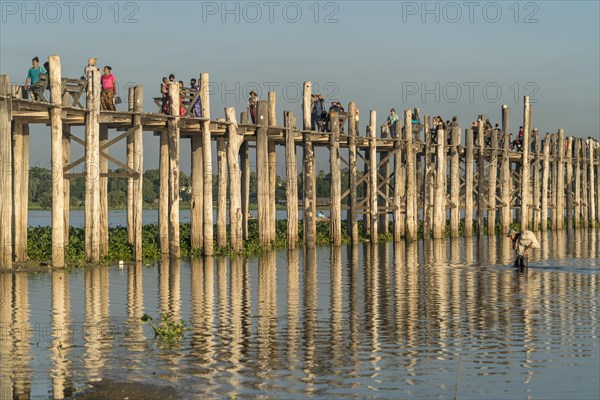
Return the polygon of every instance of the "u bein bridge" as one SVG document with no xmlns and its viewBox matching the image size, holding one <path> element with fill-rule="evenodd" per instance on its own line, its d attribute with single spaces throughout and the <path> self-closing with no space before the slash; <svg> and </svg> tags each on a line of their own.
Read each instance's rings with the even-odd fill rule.
<svg viewBox="0 0 600 400">
<path fill-rule="evenodd" d="M 541 139 L 537 129 L 532 129 L 532 110 L 528 95 L 524 97 L 522 153 L 509 151 L 510 108 L 502 106 L 502 130 L 489 133 L 489 144 L 484 138 L 483 118 L 475 129 L 465 129 L 463 145 L 461 128 L 455 125 L 431 138 L 429 116 L 423 117 L 424 135 L 412 127 L 412 110 L 405 110 L 403 124 L 398 121 L 392 133 L 385 125 L 378 136 L 376 112 L 371 110 L 365 136 L 359 134 L 357 119 L 338 114 L 332 115 L 330 132 L 311 131 L 311 82 L 304 82 L 302 128 L 298 128 L 295 114 L 284 111 L 283 126 L 277 124 L 275 92 L 269 92 L 268 101 L 258 101 L 258 124 L 249 124 L 247 112 L 242 112 L 239 123 L 234 108 L 225 107 L 225 119 L 211 119 L 208 73 L 201 73 L 199 94 L 191 93 L 189 107 L 200 97 L 202 117 L 180 116 L 180 94 L 177 82 L 169 85 L 171 115 L 143 111 L 143 86 L 129 88 L 128 111 L 100 111 L 100 72 L 90 73 L 86 82 L 62 78 L 59 56 L 50 56 L 50 102 L 25 100 L 5 75 L 0 75 L 0 267 L 11 268 L 13 262 L 26 262 L 30 123 L 51 125 L 52 205 L 52 266 L 65 266 L 65 248 L 68 242 L 70 178 L 85 176 L 85 255 L 88 262 L 98 262 L 108 251 L 108 176 L 128 178 L 127 228 L 135 262 L 142 259 L 142 214 L 143 132 L 160 136 L 159 236 L 162 253 L 179 259 L 179 163 L 182 139 L 191 139 L 191 246 L 213 256 L 215 244 L 240 251 L 247 239 L 250 189 L 250 148 L 256 148 L 258 225 L 259 243 L 268 247 L 275 238 L 276 146 L 284 146 L 286 158 L 287 238 L 289 248 L 299 244 L 298 207 L 301 202 L 303 221 L 302 243 L 310 249 L 316 245 L 316 192 L 315 147 L 328 147 L 331 172 L 330 231 L 333 246 L 342 244 L 342 210 L 347 210 L 346 230 L 353 244 L 359 241 L 359 214 L 372 243 L 391 229 L 395 241 L 415 241 L 422 221 L 424 237 L 437 238 L 494 234 L 498 223 L 504 233 L 514 221 L 535 231 L 568 227 L 587 227 L 600 222 L 600 152 L 580 138 L 565 137 L 563 128 Z M 121 161 L 109 154 L 109 148 L 125 139 L 128 159 Z M 302 147 L 302 200 L 298 202 L 298 178 L 297 147 Z M 341 163 L 349 168 L 349 190 L 341 192 Z M 71 161 L 71 146 L 74 142 L 85 147 L 85 156 Z M 213 178 L 218 179 L 217 218 L 213 221 Z M 72 126 L 85 126 L 85 138 L 79 138 L 70 132 Z M 213 177 L 212 141 L 216 141 L 217 176 Z M 108 160 L 127 172 L 123 173 L 108 172 Z M 351 101 L 347 115 L 356 115 L 356 104 Z M 83 163 L 84 173 L 76 173 L 72 170 Z M 109 140 L 109 129 L 117 130 L 117 135 Z M 85 87 L 85 108 L 80 102 Z M 365 167 L 360 171 L 357 164 L 360 159 Z"/>
</svg>

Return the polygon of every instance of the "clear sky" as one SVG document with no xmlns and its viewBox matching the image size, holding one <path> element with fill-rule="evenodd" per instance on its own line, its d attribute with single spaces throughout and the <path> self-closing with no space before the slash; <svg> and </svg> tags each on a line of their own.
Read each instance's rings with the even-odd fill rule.
<svg viewBox="0 0 600 400">
<path fill-rule="evenodd" d="M 45 61 L 50 54 L 60 54 L 64 77 L 80 77 L 89 56 L 97 57 L 100 66 L 112 65 L 125 105 L 128 85 L 141 84 L 145 88 L 144 110 L 156 110 L 151 97 L 158 96 L 161 77 L 173 73 L 187 84 L 190 78 L 208 71 L 212 82 L 211 117 L 223 117 L 225 106 L 235 106 L 238 114 L 245 109 L 247 94 L 253 87 L 265 99 L 270 88 L 277 92 L 279 121 L 285 109 L 301 113 L 300 87 L 308 79 L 323 94 L 342 103 L 356 102 L 361 111 L 361 129 L 365 129 L 369 109 L 376 109 L 379 126 L 393 106 L 398 110 L 420 106 L 423 114 L 440 115 L 449 120 L 455 114 L 464 129 L 480 114 L 485 114 L 495 123 L 499 122 L 502 103 L 512 107 L 511 131 L 517 131 L 522 122 L 522 96 L 531 95 L 533 103 L 533 124 L 542 134 L 564 128 L 566 135 L 600 137 L 600 1 L 458 1 L 454 2 L 418 1 L 267 1 L 245 2 L 199 1 L 67 1 L 45 2 L 1 1 L 0 46 L 0 71 L 14 82 L 23 82 L 34 55 Z M 47 164 L 50 159 L 48 126 L 32 127 L 31 164 Z M 145 138 L 145 168 L 158 168 L 158 139 L 149 134 Z M 182 170 L 189 171 L 189 143 L 182 143 Z M 317 152 L 318 161 L 326 165 L 326 151 Z M 283 167 L 283 151 L 278 153 L 279 169 Z M 73 158 L 82 153 L 73 146 Z M 123 153 L 122 145 L 114 154 Z"/>
</svg>

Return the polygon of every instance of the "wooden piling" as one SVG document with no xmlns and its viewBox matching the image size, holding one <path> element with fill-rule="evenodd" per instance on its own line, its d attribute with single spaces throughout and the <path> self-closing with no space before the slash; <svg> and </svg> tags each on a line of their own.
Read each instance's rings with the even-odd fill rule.
<svg viewBox="0 0 600 400">
<path fill-rule="evenodd" d="M 574 206 L 573 202 L 574 198 L 573 193 L 573 182 L 574 184 L 573 175 L 573 137 L 570 135 L 568 139 L 567 152 L 565 156 L 566 166 L 566 225 L 569 230 L 573 228 L 573 216 Z"/>
<path fill-rule="evenodd" d="M 271 240 L 275 240 L 276 226 L 276 188 L 277 174 L 276 145 L 273 140 L 268 140 L 268 153 L 269 175 L 269 227 Z M 268 96 L 268 127 L 277 127 L 276 114 L 276 91 L 269 91 Z"/>
<path fill-rule="evenodd" d="M 234 251 L 239 251 L 243 248 L 242 227 L 242 219 L 241 174 L 239 158 L 240 147 L 244 141 L 244 137 L 243 133 L 238 133 L 238 126 L 235 113 L 235 109 L 232 107 L 225 108 L 226 121 L 228 122 L 227 131 L 228 140 L 227 143 L 227 157 L 229 169 L 229 179 L 230 187 L 229 206 L 230 236 L 231 246 Z"/>
<path fill-rule="evenodd" d="M 217 162 L 218 168 L 217 221 L 216 223 L 217 227 L 217 245 L 224 248 L 227 244 L 227 189 L 228 185 L 227 168 L 227 154 L 225 144 L 225 137 L 220 137 L 216 139 L 217 145 Z"/>
<path fill-rule="evenodd" d="M 558 229 L 564 229 L 565 214 L 564 207 L 564 196 L 565 192 L 564 175 L 564 162 L 563 164 L 564 156 L 564 129 L 559 129 L 558 137 L 557 156 L 556 160 L 557 176 L 556 197 L 557 195 L 556 210 L 556 224 L 553 224 L 553 228 Z"/>
<path fill-rule="evenodd" d="M 28 161 L 29 157 L 28 146 L 28 128 L 26 124 L 16 120 L 12 122 L 13 130 L 13 152 L 12 156 L 13 162 L 13 211 L 14 217 L 13 221 L 14 259 L 15 262 L 23 262 L 27 260 L 27 226 L 28 192 L 27 188 L 28 176 Z"/>
<path fill-rule="evenodd" d="M 532 165 L 533 188 L 532 207 L 532 216 L 533 220 L 532 229 L 535 231 L 539 231 L 540 221 L 540 181 L 541 183 L 540 174 L 540 163 L 541 165 L 540 152 L 539 130 L 534 128 L 532 138 L 534 145 L 534 157 Z"/>
<path fill-rule="evenodd" d="M 69 241 L 70 217 L 70 179 L 65 177 L 63 181 L 64 205 L 64 235 L 65 245 L 68 245 Z M 26 128 L 26 134 L 24 134 L 24 147 L 23 151 L 24 155 L 24 160 L 27 164 L 23 168 L 26 173 L 23 183 L 22 190 L 26 191 L 23 198 L 28 199 L 28 182 L 29 160 L 29 130 L 28 126 L 24 126 L 24 133 Z M 71 130 L 69 125 L 63 124 L 63 136 L 62 140 L 63 144 L 63 165 L 69 164 L 71 152 L 71 137 L 70 139 Z M 63 105 L 68 104 L 68 100 L 63 99 Z M 27 208 L 24 209 L 25 216 L 27 216 Z M 25 221 L 25 227 L 27 227 L 26 220 Z"/>
<path fill-rule="evenodd" d="M 248 142 L 245 140 L 241 147 L 240 152 L 241 183 L 242 187 L 241 189 L 242 203 L 242 234 L 243 240 L 248 240 L 248 228 L 249 206 L 250 178 L 249 146 Z M 248 124 L 248 112 L 242 112 L 241 115 L 240 120 L 242 124 Z"/>
<path fill-rule="evenodd" d="M 86 183 L 85 218 L 86 256 L 87 262 L 98 262 L 100 258 L 100 230 L 98 217 L 100 213 L 100 180 L 99 137 L 100 93 L 100 71 L 93 71 L 88 74 L 87 85 L 87 100 L 86 104 L 87 114 L 85 132 Z M 53 202 L 58 201 L 58 193 L 60 193 L 60 206 L 57 205 L 57 215 L 60 208 L 60 238 L 55 238 L 54 223 L 55 219 L 59 219 L 58 215 L 54 216 L 54 205 L 53 209 L 53 238 L 55 242 L 53 246 L 53 251 L 57 251 L 57 260 L 64 265 L 64 253 L 62 236 L 64 232 L 64 217 L 62 203 L 64 201 L 62 184 L 60 191 L 53 195 Z M 62 125 L 59 113 L 56 117 L 57 124 L 61 124 L 58 129 L 61 135 L 54 137 L 54 123 L 53 127 L 53 149 L 59 138 L 62 142 Z M 58 83 L 62 81 L 50 77 L 50 81 L 57 84 L 56 90 L 58 94 L 60 90 Z M 50 63 L 50 72 L 55 74 L 56 68 Z M 62 147 L 60 152 L 62 172 Z M 58 157 L 58 149 L 55 156 Z M 53 264 L 55 258 L 53 254 Z M 56 181 L 54 188 L 56 189 Z"/>
<path fill-rule="evenodd" d="M 378 186 L 377 171 L 377 150 L 376 141 L 377 137 L 376 133 L 376 111 L 372 110 L 370 112 L 370 120 L 368 128 L 369 134 L 369 178 L 369 190 L 370 198 L 369 202 L 370 212 L 369 211 L 370 219 L 370 237 L 371 243 L 378 243 L 378 217 L 377 190 Z"/>
<path fill-rule="evenodd" d="M 406 227 L 406 239 L 410 242 L 417 240 L 418 218 L 416 182 L 416 170 L 415 165 L 416 161 L 415 152 L 413 144 L 412 123 L 412 110 L 405 110 L 404 117 L 404 138 L 406 142 Z"/>
<path fill-rule="evenodd" d="M 294 131 L 296 127 L 296 118 L 293 112 L 285 112 L 284 124 L 286 128 L 285 135 L 286 167 L 286 176 L 287 220 L 288 247 L 292 249 L 296 247 L 298 240 L 298 197 L 297 166 L 296 147 L 294 137 Z"/>
<path fill-rule="evenodd" d="M 378 225 L 380 234 L 387 234 L 389 230 L 389 222 L 388 214 L 390 193 L 389 191 L 390 169 L 390 165 L 389 161 L 384 161 L 386 154 L 380 154 L 380 164 L 378 172 L 379 176 L 382 181 L 378 186 L 380 186 L 379 193 L 378 205 L 381 211 L 379 214 L 379 220 Z M 380 130 L 382 139 L 386 139 L 390 137 L 388 125 L 383 125 Z"/>
<path fill-rule="evenodd" d="M 587 156 L 586 143 L 584 139 L 580 137 L 582 153 L 581 158 L 581 198 L 582 208 L 581 210 L 582 214 L 581 219 L 583 228 L 588 228 L 589 224 L 589 212 L 588 181 Z"/>
<path fill-rule="evenodd" d="M 169 220 L 168 224 L 169 244 L 169 255 L 171 259 L 176 259 L 180 257 L 179 213 L 179 174 L 180 144 L 180 130 L 179 126 L 180 108 L 180 92 L 178 82 L 169 83 L 170 109 L 172 118 L 168 119 L 168 141 L 169 163 L 169 175 L 168 179 L 169 189 L 168 216 Z"/>
<path fill-rule="evenodd" d="M 433 239 L 445 238 L 446 218 L 446 182 L 447 178 L 446 163 L 446 151 L 445 147 L 446 141 L 444 129 L 438 129 L 437 132 L 436 159 L 436 171 L 434 189 L 433 210 L 432 227 Z"/>
<path fill-rule="evenodd" d="M 133 216 L 132 222 L 133 226 L 133 255 L 134 261 L 141 262 L 143 252 L 142 248 L 143 236 L 142 229 L 143 223 L 142 219 L 143 211 L 143 148 L 142 129 L 141 114 L 143 111 L 143 86 L 136 86 L 134 90 L 134 110 L 135 114 L 133 118 L 134 131 L 133 134 L 133 169 L 137 172 L 137 177 L 133 182 L 133 194 L 132 198 Z"/>
<path fill-rule="evenodd" d="M 100 237 L 99 242 L 100 248 L 99 250 L 101 258 L 108 254 L 108 212 L 109 208 L 108 203 L 108 160 L 104 157 L 99 157 L 100 167 L 100 183 L 99 188 L 100 192 L 100 202 L 99 227 Z M 108 126 L 104 125 L 100 125 L 99 130 L 99 146 L 104 147 L 108 142 Z M 106 148 L 102 151 L 108 153 L 108 148 Z"/>
<path fill-rule="evenodd" d="M 489 180 L 485 180 L 485 156 L 484 151 L 485 151 L 484 128 L 483 123 L 484 125 L 485 115 L 478 121 L 477 134 L 477 166 L 478 170 L 477 179 L 477 230 L 478 236 L 483 236 L 485 227 L 484 212 L 485 208 L 484 183 Z"/>
<path fill-rule="evenodd" d="M 333 246 L 340 246 L 342 242 L 341 221 L 341 174 L 339 156 L 339 141 L 340 137 L 339 116 L 337 113 L 333 113 L 331 120 L 330 151 L 330 168 L 331 173 L 330 194 L 331 205 L 330 220 L 330 232 Z"/>
<path fill-rule="evenodd" d="M 502 132 L 503 140 L 502 159 L 500 175 L 501 185 L 500 183 L 502 207 L 501 214 L 501 225 L 503 234 L 507 233 L 512 222 L 512 209 L 511 202 L 512 180 L 510 172 L 510 151 L 509 134 L 510 110 L 507 105 L 502 105 Z"/>
<path fill-rule="evenodd" d="M 393 216 L 394 226 L 394 241 L 397 243 L 402 240 L 405 232 L 405 223 L 402 206 L 405 186 L 404 175 L 404 166 L 402 158 L 402 150 L 403 144 L 399 120 L 395 126 L 395 132 L 394 153 L 394 206 Z"/>
<path fill-rule="evenodd" d="M 596 156 L 596 197 L 596 223 L 600 225 L 600 147 L 599 149 L 598 144 L 596 141 L 596 148 L 595 152 Z"/>
<path fill-rule="evenodd" d="M 348 146 L 349 168 L 349 203 L 347 217 L 348 233 L 353 244 L 357 244 L 359 240 L 357 213 L 357 188 L 356 183 L 357 179 L 356 162 L 356 143 L 357 131 L 356 120 L 354 116 L 356 112 L 356 103 L 350 102 L 348 108 L 348 113 L 350 116 L 348 119 Z"/>
<path fill-rule="evenodd" d="M 589 191 L 588 189 L 589 197 L 589 226 L 592 227 L 595 225 L 596 219 L 596 206 L 595 181 L 597 178 L 594 173 L 594 143 L 587 141 L 588 147 L 588 175 Z"/>
<path fill-rule="evenodd" d="M 581 197 L 581 146 L 582 140 L 576 137 L 574 145 L 574 159 L 574 170 L 575 168 L 574 177 L 574 226 L 578 229 L 581 225 L 582 204 Z"/>
<path fill-rule="evenodd" d="M 434 196 L 433 192 L 435 187 L 434 177 L 435 173 L 433 165 L 431 150 L 432 143 L 431 140 L 431 135 L 426 134 L 423 148 L 423 173 L 421 174 L 417 173 L 417 176 L 422 176 L 422 189 L 418 188 L 418 193 L 423 193 L 422 201 L 423 238 L 431 238 L 432 219 L 433 215 L 432 202 Z M 429 132 L 429 117 L 425 115 L 424 122 L 424 126 L 425 132 Z M 421 163 L 417 162 L 417 166 L 419 169 Z"/>
<path fill-rule="evenodd" d="M 12 114 L 11 116 L 10 81 L 8 75 L 0 75 L 0 96 L 4 96 L 4 99 L 0 101 L 0 267 L 4 269 L 8 269 L 12 268 L 13 256 L 13 246 L 12 231 L 13 227 L 12 178 L 12 163 L 11 124 Z"/>
<path fill-rule="evenodd" d="M 303 183 L 304 187 L 303 194 L 303 237 L 305 245 L 309 249 L 314 248 L 316 241 L 316 178 L 315 171 L 314 150 L 310 132 L 311 126 L 311 104 L 310 100 L 311 96 L 312 85 L 310 81 L 304 82 L 303 101 L 303 175 Z"/>
<path fill-rule="evenodd" d="M 541 225 L 540 227 L 542 231 L 546 231 L 548 226 L 548 194 L 550 174 L 551 174 L 550 167 L 550 150 L 551 146 L 550 139 L 550 135 L 547 133 L 545 136 L 543 150 L 543 161 L 541 189 L 541 214 L 540 221 Z"/>
<path fill-rule="evenodd" d="M 521 181 L 521 229 L 529 229 L 530 218 L 529 215 L 531 207 L 530 169 L 530 158 L 529 160 L 530 147 L 529 138 L 531 130 L 530 113 L 530 100 L 529 96 L 524 96 L 523 131 L 522 146 L 521 169 L 520 179 Z"/>
<path fill-rule="evenodd" d="M 134 184 L 134 178 L 130 176 L 127 179 L 127 225 L 128 243 L 132 244 L 134 240 L 133 218 L 134 218 L 133 198 Z M 126 154 L 128 167 L 132 169 L 134 168 L 134 163 L 133 136 L 129 135 L 126 139 Z M 128 92 L 128 112 L 134 112 L 135 96 L 135 87 L 129 87 Z"/>
<path fill-rule="evenodd" d="M 160 132 L 159 170 L 159 180 L 160 184 L 159 189 L 158 219 L 160 248 L 163 255 L 169 254 L 169 209 L 168 205 L 169 201 L 169 137 L 167 129 Z"/>
<path fill-rule="evenodd" d="M 267 102 L 259 100 L 257 110 L 257 123 L 258 127 L 256 131 L 256 147 L 257 189 L 258 225 L 259 241 L 261 245 L 266 246 L 270 245 L 272 239 L 270 235 L 271 231 L 270 216 L 270 198 L 269 193 L 270 189 L 269 182 L 270 176 L 269 172 L 268 153 L 267 116 Z"/>
<path fill-rule="evenodd" d="M 464 237 L 471 237 L 473 232 L 473 208 L 474 162 L 474 153 L 473 155 L 474 146 L 473 129 L 466 129 L 465 134 L 465 141 L 466 145 L 465 152 L 465 206 L 464 229 Z"/>
<path fill-rule="evenodd" d="M 213 202 L 212 179 L 212 151 L 210 127 L 210 109 L 209 86 L 209 77 L 208 73 L 200 73 L 200 91 L 202 114 L 202 141 L 203 161 L 204 165 L 203 172 L 203 225 L 204 255 L 209 256 L 214 255 L 213 224 Z"/>
<path fill-rule="evenodd" d="M 496 130 L 492 130 L 491 134 L 491 145 L 488 168 L 488 211 L 487 215 L 488 221 L 488 235 L 495 236 L 496 218 L 496 195 L 497 183 L 497 157 L 499 144 L 498 137 L 498 133 Z"/>
<path fill-rule="evenodd" d="M 450 130 L 451 138 L 450 161 L 450 199 L 452 204 L 450 212 L 450 237 L 459 237 L 460 213 L 461 208 L 460 193 L 461 184 L 460 173 L 460 158 L 459 154 L 460 134 L 460 127 L 454 126 Z"/>
<path fill-rule="evenodd" d="M 191 249 L 199 249 L 203 247 L 203 215 L 204 211 L 203 206 L 203 160 L 202 135 L 196 134 L 191 136 L 191 188 L 190 223 Z"/>
</svg>

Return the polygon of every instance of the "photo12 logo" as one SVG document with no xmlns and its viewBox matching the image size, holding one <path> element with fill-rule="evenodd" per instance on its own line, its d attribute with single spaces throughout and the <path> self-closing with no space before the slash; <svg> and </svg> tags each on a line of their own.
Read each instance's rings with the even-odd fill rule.
<svg viewBox="0 0 600 400">
<path fill-rule="evenodd" d="M 105 22 L 134 24 L 139 22 L 139 15 L 140 7 L 139 2 L 103 2 L 93 2 L 65 1 L 61 2 L 51 1 L 47 2 L 33 1 L 2 1 L 0 6 L 2 23 L 72 23 L 81 22 L 94 23 Z"/>
<path fill-rule="evenodd" d="M 530 1 L 522 2 L 517 1 L 513 2 L 489 2 L 469 1 L 459 2 L 451 1 L 447 2 L 431 1 L 424 1 L 420 2 L 410 1 L 404 1 L 402 4 L 402 22 L 441 23 L 451 23 L 451 24 L 463 22 L 473 23 L 477 22 L 496 23 L 503 21 L 511 21 L 514 23 L 539 23 L 538 15 L 540 8 L 539 3 Z"/>
<path fill-rule="evenodd" d="M 535 82 L 524 82 L 526 83 L 515 82 L 504 86 L 497 82 L 477 82 L 473 81 L 463 82 L 456 82 L 402 82 L 401 86 L 402 96 L 402 102 L 406 103 L 410 101 L 419 101 L 422 103 L 434 102 L 432 103 L 468 103 L 472 104 L 481 102 L 492 103 L 508 102 L 512 99 L 517 104 L 522 101 L 523 96 L 530 96 L 530 103 L 537 103 L 540 101 L 535 96 L 540 92 L 539 85 Z"/>
<path fill-rule="evenodd" d="M 297 23 L 301 21 L 310 21 L 314 23 L 339 23 L 338 16 L 340 8 L 339 3 L 330 1 L 322 2 L 317 1 L 313 2 L 290 2 L 268 1 L 263 2 L 247 1 L 232 1 L 228 2 L 220 1 L 205 1 L 201 3 L 201 19 L 203 23 L 210 23 L 214 22 L 223 23 L 248 23 L 252 24 L 261 23 Z"/>
<path fill-rule="evenodd" d="M 239 103 L 247 100 L 251 91 L 254 91 L 259 99 L 266 100 L 269 92 L 275 91 L 277 98 L 289 103 L 297 103 L 302 101 L 303 97 L 303 83 L 291 81 L 289 82 L 281 82 L 269 81 L 267 82 L 209 82 L 209 93 L 212 98 L 218 99 L 223 103 Z M 335 82 L 325 82 L 321 84 L 317 82 L 312 82 L 312 93 L 321 94 L 327 102 L 339 100 L 335 97 L 339 91 L 339 85 Z"/>
</svg>

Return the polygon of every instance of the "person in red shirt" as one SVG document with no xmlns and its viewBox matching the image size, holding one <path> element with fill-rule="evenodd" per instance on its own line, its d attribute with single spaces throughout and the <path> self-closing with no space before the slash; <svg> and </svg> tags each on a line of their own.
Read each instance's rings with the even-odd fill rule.
<svg viewBox="0 0 600 400">
<path fill-rule="evenodd" d="M 109 66 L 104 66 L 104 73 L 101 77 L 101 104 L 102 110 L 108 110 L 115 111 L 114 96 L 115 96 L 116 84 L 115 78 L 111 71 L 112 68 Z"/>
</svg>

